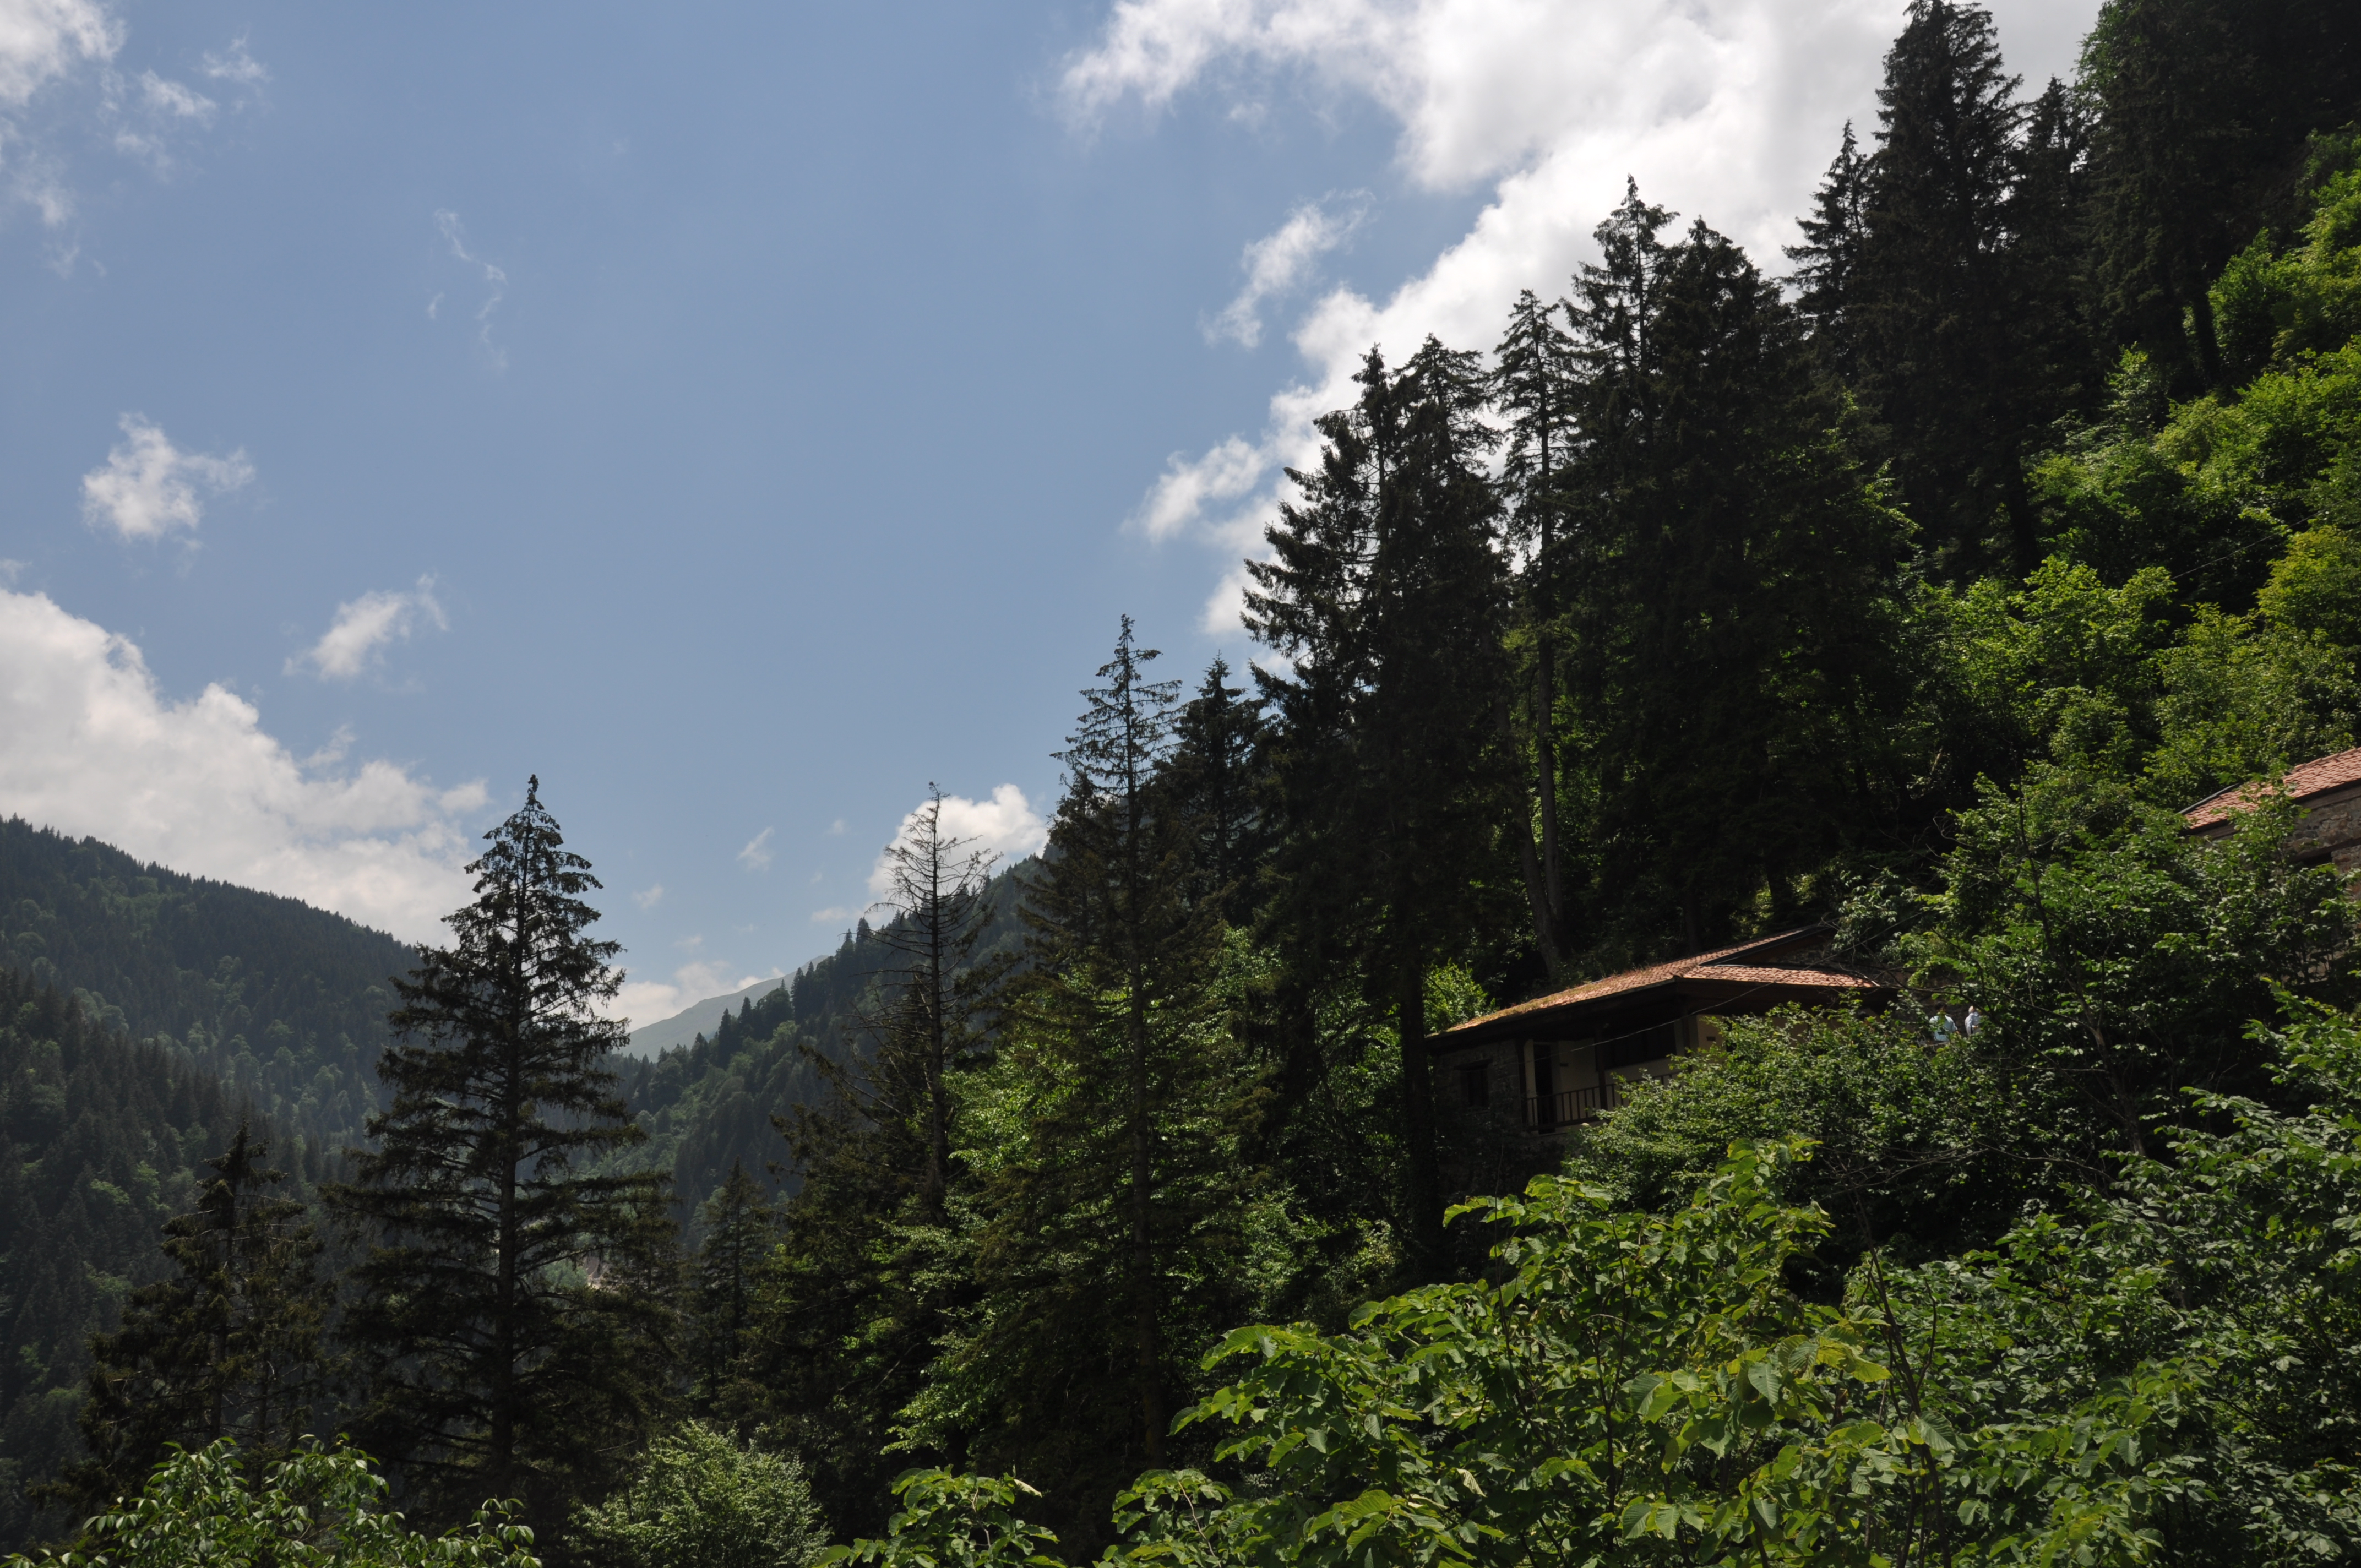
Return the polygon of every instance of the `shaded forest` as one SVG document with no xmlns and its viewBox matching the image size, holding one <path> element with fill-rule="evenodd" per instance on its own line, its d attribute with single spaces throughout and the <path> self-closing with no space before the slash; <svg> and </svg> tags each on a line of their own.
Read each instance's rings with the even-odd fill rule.
<svg viewBox="0 0 2361 1568">
<path fill-rule="evenodd" d="M 1634 187 L 1598 225 L 1598 260 L 1505 302 L 1495 344 L 1376 345 L 1247 570 L 1257 666 L 1174 674 L 1127 617 L 1082 688 L 1047 851 L 1004 869 L 921 810 L 894 848 L 876 923 L 685 1051 L 623 1063 L 595 872 L 539 794 L 487 838 L 472 903 L 391 981 L 375 1114 L 308 1214 L 276 1200 L 278 1174 L 176 1134 L 168 1247 L 90 1353 L 78 1453 L 27 1530 L 79 1541 L 88 1551 L 159 1551 L 217 1517 L 262 1543 L 339 1530 L 348 1560 L 793 1564 L 1782 1563 L 2298 1563 L 2361 1551 L 2355 1228 L 2361 1223 L 2361 910 L 2334 865 L 2288 850 L 2300 814 L 2269 784 L 2361 734 L 2361 27 L 2318 0 L 2108 0 L 2070 83 L 2018 82 L 1987 12 L 1917 0 L 1886 57 L 1875 123 L 1847 129 L 1785 258 L 1760 258 Z M 1436 1092 L 1433 1036 L 1471 1016 L 1633 966 L 1817 922 L 1883 1002 L 1728 1020 L 1725 1036 L 1564 1138 L 1516 1138 Z M 136 1052 L 58 993 L 17 982 L 40 1032 Z M 2184 807 L 2251 784 L 2218 841 L 2191 834 Z M 363 1494 L 377 1462 L 408 1522 L 390 1525 Z M 116 1396 L 137 1383 L 176 1416 L 135 1423 Z M 319 1520 L 270 1511 L 307 1495 L 342 1498 Z"/>
</svg>

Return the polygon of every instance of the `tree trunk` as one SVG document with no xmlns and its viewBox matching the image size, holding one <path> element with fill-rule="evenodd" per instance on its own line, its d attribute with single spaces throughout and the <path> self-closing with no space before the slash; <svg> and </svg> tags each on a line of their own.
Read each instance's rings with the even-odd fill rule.
<svg viewBox="0 0 2361 1568">
<path fill-rule="evenodd" d="M 1148 1008 L 1139 978 L 1136 970 L 1130 994 L 1130 1040 L 1132 1279 L 1135 1305 L 1136 1376 L 1138 1381 L 1145 1454 L 1151 1466 L 1163 1464 L 1166 1420 L 1161 1387 L 1160 1328 L 1157 1302 L 1151 1206 L 1152 1148 Z"/>
<path fill-rule="evenodd" d="M 1434 1134 L 1434 1104 L 1424 1016 L 1423 966 L 1414 958 L 1404 960 L 1398 980 L 1398 1027 L 1404 1135 L 1407 1146 L 1406 1215 L 1411 1269 L 1421 1281 L 1438 1277 L 1444 1265 L 1440 1188 Z"/>
</svg>

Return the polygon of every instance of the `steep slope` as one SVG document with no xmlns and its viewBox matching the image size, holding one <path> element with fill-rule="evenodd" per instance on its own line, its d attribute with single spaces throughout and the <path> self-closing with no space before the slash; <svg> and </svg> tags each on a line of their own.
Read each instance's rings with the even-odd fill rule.
<svg viewBox="0 0 2361 1568">
<path fill-rule="evenodd" d="M 159 1237 L 166 1220 L 192 1207 L 194 1178 L 203 1161 L 225 1148 L 238 1121 L 238 1106 L 212 1073 L 158 1043 L 137 1042 L 93 1018 L 71 993 L 0 967 L 0 1552 L 67 1525 L 60 1517 L 38 1518 L 23 1494 L 26 1484 L 48 1478 L 80 1452 L 76 1423 L 93 1332 L 113 1328 L 126 1291 L 168 1271 Z M 301 1165 L 275 1147 L 274 1163 Z"/>
<path fill-rule="evenodd" d="M 804 967 L 784 985 L 746 1000 L 689 1044 L 620 1068 L 631 1106 L 652 1137 L 630 1160 L 671 1168 L 685 1217 L 714 1192 L 737 1160 L 775 1190 L 793 1190 L 793 1173 L 768 1168 L 787 1159 L 787 1148 L 770 1120 L 825 1094 L 826 1082 L 807 1054 L 806 1047 L 840 1061 L 862 1049 L 861 1017 L 876 1004 L 895 955 L 864 920 L 833 953 Z M 979 962 L 1014 954 L 1022 948 L 1019 877 L 1033 863 L 1029 858 L 992 879 L 987 894 L 992 908 L 975 952 Z"/>
<path fill-rule="evenodd" d="M 648 1022 L 635 1020 L 627 1049 L 633 1056 L 653 1058 L 667 1049 L 690 1046 L 697 1037 L 717 1031 L 724 1016 L 753 1000 L 787 985 L 790 978 L 774 975 L 727 994 L 705 998 L 670 1016 Z"/>
<path fill-rule="evenodd" d="M 302 902 L 146 865 L 96 839 L 75 840 L 13 818 L 0 823 L 0 961 L 12 961 L 35 980 L 79 992 L 94 1021 L 175 1048 L 219 1076 L 233 1097 L 244 1097 L 291 1135 L 332 1149 L 357 1141 L 379 1091 L 374 1070 L 392 996 L 389 978 L 412 967 L 414 952 L 394 938 Z"/>
</svg>

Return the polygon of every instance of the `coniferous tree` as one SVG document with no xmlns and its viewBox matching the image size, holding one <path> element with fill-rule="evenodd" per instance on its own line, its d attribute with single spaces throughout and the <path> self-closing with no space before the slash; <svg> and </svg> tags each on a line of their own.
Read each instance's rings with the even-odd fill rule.
<svg viewBox="0 0 2361 1568">
<path fill-rule="evenodd" d="M 381 1451 L 399 1457 L 411 1486 L 445 1512 L 490 1496 L 520 1497 L 544 1527 L 604 1480 L 619 1454 L 649 1431 L 661 1414 L 670 1376 L 674 1236 L 662 1175 L 596 1171 L 601 1158 L 645 1139 L 617 1092 L 608 1059 L 625 1041 L 626 1024 L 598 1013 L 620 987 L 615 945 L 587 935 L 598 915 L 583 896 L 600 885 L 539 799 L 536 777 L 521 809 L 486 835 L 489 850 L 470 866 L 477 899 L 447 918 L 454 944 L 423 948 L 390 1022 L 398 1039 L 379 1063 L 393 1103 L 369 1123 L 376 1146 L 354 1152 L 355 1179 L 327 1190 L 334 1209 L 368 1247 L 343 1329 L 363 1365 L 368 1399 L 363 1424 Z"/>
<path fill-rule="evenodd" d="M 1218 909 L 1189 899 L 1194 825 L 1157 777 L 1172 752 L 1180 683 L 1148 678 L 1157 651 L 1137 648 L 1127 615 L 1111 659 L 1084 695 L 1089 705 L 1062 753 L 1069 779 L 1051 833 L 1052 850 L 1027 896 L 1031 966 L 1021 986 L 1027 1034 L 1067 1079 L 1074 1102 L 1050 1143 L 1046 1168 L 1034 1171 L 1036 1191 L 1072 1182 L 1120 1192 L 1121 1285 L 1142 1455 L 1160 1464 L 1169 1417 L 1163 1326 L 1165 1247 L 1177 1228 L 1164 1210 L 1170 1182 L 1162 1121 L 1188 1103 L 1218 929 Z"/>
<path fill-rule="evenodd" d="M 1794 264 L 1799 312 L 1809 323 L 1815 345 L 1826 364 L 1841 378 L 1851 378 L 1859 370 L 1858 323 L 1854 318 L 1859 272 L 1867 224 L 1872 169 L 1872 158 L 1859 148 L 1850 120 L 1844 125 L 1840 147 L 1816 192 L 1812 214 L 1798 221 L 1805 243 L 1784 249 Z"/>
<path fill-rule="evenodd" d="M 979 1296 L 910 1420 L 939 1447 L 964 1442 L 983 1464 L 1018 1468 L 1049 1489 L 1068 1530 L 1095 1533 L 1121 1482 L 1142 1464 L 1165 1464 L 1170 1419 L 1197 1383 L 1199 1357 L 1243 1302 L 1243 1213 L 1257 1196 L 1255 1168 L 1242 1157 L 1241 1134 L 1256 1114 L 1257 1086 L 1214 1001 L 1224 922 L 1194 860 L 1210 847 L 1202 819 L 1188 808 L 1178 683 L 1149 678 L 1154 652 L 1137 647 L 1128 617 L 1065 751 L 1067 784 L 1042 861 L 1028 878 L 1027 959 L 1008 979 L 995 1065 L 977 1087 L 1002 1134 L 977 1196 Z"/>
<path fill-rule="evenodd" d="M 962 1195 L 955 1076 L 976 1063 L 986 1045 L 983 1025 L 996 969 L 974 961 L 992 907 L 985 895 L 993 858 L 947 829 L 939 790 L 933 790 L 885 851 L 892 919 L 873 929 L 863 917 L 857 935 L 885 949 L 868 1000 L 858 1012 L 858 1047 L 835 1054 L 807 1043 L 803 1051 L 826 1085 L 825 1096 L 772 1119 L 787 1142 L 799 1187 L 781 1215 L 782 1242 L 759 1270 L 751 1355 L 732 1415 L 782 1431 L 813 1463 L 843 1529 L 864 1525 L 891 1469 L 884 1453 L 957 1308 L 972 1294 L 972 1242 L 950 1212 Z"/>
<path fill-rule="evenodd" d="M 1230 666 L 1217 654 L 1192 697 L 1180 709 L 1174 725 L 1175 744 L 1165 769 L 1177 807 L 1191 827 L 1191 899 L 1217 906 L 1225 923 L 1241 927 L 1249 922 L 1257 899 L 1257 873 L 1267 837 L 1257 773 L 1263 730 L 1262 704 L 1247 688 L 1229 685 Z"/>
<path fill-rule="evenodd" d="M 1563 306 L 1543 304 L 1531 290 L 1521 291 L 1495 357 L 1490 397 L 1507 424 L 1500 474 L 1512 535 L 1524 558 L 1519 579 L 1521 652 L 1532 670 L 1521 734 L 1511 726 L 1510 744 L 1525 758 L 1532 783 L 1529 806 L 1520 794 L 1512 831 L 1524 875 L 1536 946 L 1553 974 L 1562 970 L 1567 957 L 1567 887 L 1557 787 L 1559 756 L 1557 670 L 1562 608 L 1559 578 L 1572 569 L 1565 525 L 1569 508 L 1565 478 L 1578 446 L 1576 363 L 1572 339 L 1555 319 Z"/>
<path fill-rule="evenodd" d="M 227 1151 L 205 1163 L 213 1178 L 200 1191 L 197 1209 L 167 1223 L 163 1250 L 178 1269 L 175 1276 L 131 1292 L 119 1330 L 92 1339 L 93 1369 L 80 1420 L 89 1459 L 66 1474 L 64 1489 L 89 1510 L 133 1494 L 172 1443 L 193 1449 L 225 1436 L 237 1440 L 241 1452 L 265 1464 L 285 1454 L 310 1429 L 323 1374 L 321 1299 L 313 1271 L 320 1248 L 299 1200 L 271 1192 L 287 1176 L 264 1165 L 269 1146 L 242 1123 Z"/>
<path fill-rule="evenodd" d="M 1839 411 L 1811 362 L 1795 313 L 1734 245 L 1699 222 L 1675 245 L 1658 239 L 1671 215 L 1631 194 L 1598 232 L 1604 259 L 1580 279 L 1575 324 L 1585 361 L 1585 454 L 1573 480 L 1594 544 L 1580 587 L 1585 637 L 1571 653 L 1578 743 L 1574 757 L 1597 885 L 1616 900 L 1595 912 L 1594 938 L 1618 964 L 1711 947 L 1763 898 L 1774 919 L 1796 915 L 1795 877 L 1897 820 L 1894 762 L 1879 751 L 1909 694 L 1896 574 L 1905 536 L 1838 435 Z"/>
<path fill-rule="evenodd" d="M 1902 497 L 1952 573 L 1968 573 L 1996 558 L 2029 571 L 2037 553 L 2035 524 L 2023 471 L 2027 419 L 2020 395 L 2010 208 L 2023 109 L 2014 95 L 2019 80 L 2005 73 L 1988 11 L 1943 0 L 1913 0 L 1905 27 L 1887 55 L 1864 229 L 1845 314 L 1859 335 L 1859 376 L 1873 414 L 1887 432 Z M 1997 552 L 1991 538 L 1995 518 L 2006 520 Z"/>
<path fill-rule="evenodd" d="M 1403 1158 L 1402 1224 L 1410 1270 L 1430 1275 L 1442 1266 L 1441 1207 L 1424 1002 L 1427 970 L 1465 939 L 1504 807 L 1496 714 L 1507 679 L 1499 652 L 1506 582 L 1494 532 L 1499 506 L 1484 465 L 1495 437 L 1478 418 L 1486 391 L 1472 357 L 1429 340 L 1397 374 L 1372 349 L 1357 377 L 1359 401 L 1319 422 L 1326 444 L 1318 473 L 1290 472 L 1302 495 L 1267 532 L 1275 559 L 1249 565 L 1248 630 L 1296 663 L 1292 676 L 1263 676 L 1282 731 L 1277 748 L 1283 828 L 1281 875 L 1290 895 L 1272 918 L 1293 960 L 1337 970 L 1350 961 L 1365 1003 L 1394 1019 Z"/>
<path fill-rule="evenodd" d="M 705 1234 L 695 1263 L 696 1314 L 694 1328 L 703 1400 L 709 1407 L 718 1401 L 741 1354 L 750 1321 L 758 1270 L 776 1237 L 776 1215 L 760 1182 L 735 1159 L 721 1188 L 701 1208 Z"/>
<path fill-rule="evenodd" d="M 2301 221 L 2299 169 L 2308 136 L 2336 131 L 2361 117 L 2361 34 L 2345 0 L 2106 0 L 2085 44 L 2080 86 L 2096 108 L 2092 136 L 2092 291 L 2094 311 L 2113 341 L 2140 345 L 2181 396 L 2228 384 L 2209 288 L 2221 269 L 2265 226 L 2290 228 Z"/>
</svg>

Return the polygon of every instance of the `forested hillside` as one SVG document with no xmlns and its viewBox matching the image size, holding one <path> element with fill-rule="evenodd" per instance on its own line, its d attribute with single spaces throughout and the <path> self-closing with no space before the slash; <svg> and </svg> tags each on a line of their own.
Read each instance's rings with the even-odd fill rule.
<svg viewBox="0 0 2361 1568">
<path fill-rule="evenodd" d="M 414 1523 L 464 1528 L 486 1498 L 512 1498 L 550 1561 L 665 1568 L 722 1561 L 806 1568 L 817 1529 L 875 1568 L 1607 1563 L 2290 1564 L 2361 1557 L 2361 1318 L 2352 1284 L 2361 1196 L 2361 899 L 2334 864 L 2290 849 L 2299 813 L 2269 782 L 2361 739 L 2361 27 L 2326 0 L 2106 0 L 2074 82 L 2018 82 L 1986 12 L 1915 0 L 1886 59 L 1875 124 L 1847 131 L 1784 266 L 1633 189 L 1598 225 L 1598 260 L 1506 300 L 1495 344 L 1378 344 L 1246 569 L 1256 667 L 1176 673 L 1123 615 L 1056 756 L 1066 780 L 1042 857 L 1001 876 L 922 806 L 889 851 L 891 916 L 685 1050 L 620 1063 L 614 947 L 595 938 L 590 867 L 537 796 L 489 838 L 476 898 L 398 993 L 379 1144 L 324 1195 L 354 1252 L 325 1339 L 286 1365 L 343 1368 L 335 1415 L 387 1462 Z M 1435 1080 L 1434 1033 L 1500 1003 L 1813 922 L 1877 1003 L 1750 1016 L 1565 1135 Z M 219 1451 L 159 1474 L 146 1511 L 97 1524 L 91 1544 L 196 1533 L 174 1501 L 259 1483 Z M 226 1388 L 266 1409 L 276 1383 L 191 1344 L 155 1387 Z M 294 1308 L 255 1309 L 255 1341 L 307 1344 Z M 2182 808 L 2252 780 L 2209 839 Z M 233 1246 L 215 1273 L 280 1301 Z"/>
<path fill-rule="evenodd" d="M 21 1541 L 34 1519 L 26 1485 L 54 1479 L 61 1461 L 77 1451 L 76 1417 L 91 1365 L 88 1335 L 111 1328 L 126 1293 L 169 1271 L 158 1243 L 166 1221 L 190 1209 L 203 1162 L 226 1148 L 236 1128 L 238 1109 L 212 1074 L 160 1044 L 137 1042 L 87 1014 L 71 993 L 13 970 L 0 970 L 0 1541 Z"/>
<path fill-rule="evenodd" d="M 291 899 L 148 866 L 93 839 L 76 841 L 15 818 L 0 823 L 0 946 L 35 979 L 82 992 L 94 1019 L 172 1047 L 218 1075 L 231 1092 L 316 1148 L 332 1151 L 359 1140 L 364 1117 L 380 1102 L 374 1069 L 393 995 L 389 978 L 407 972 L 416 954 L 390 937 Z"/>
<path fill-rule="evenodd" d="M 867 1042 L 863 1016 L 873 1017 L 882 1005 L 881 981 L 890 985 L 895 952 L 862 919 L 833 953 L 804 966 L 786 986 L 743 1003 L 736 1014 L 726 1014 L 711 1036 L 622 1069 L 622 1080 L 632 1112 L 651 1136 L 630 1158 L 671 1171 L 676 1200 L 686 1212 L 714 1195 L 737 1164 L 757 1177 L 768 1192 L 793 1191 L 800 1184 L 772 1120 L 825 1097 L 828 1084 L 807 1053 L 815 1050 L 839 1061 L 856 1059 Z M 1022 945 L 1016 899 L 1028 861 L 996 873 L 987 894 L 993 912 L 975 961 L 985 964 Z"/>
</svg>

